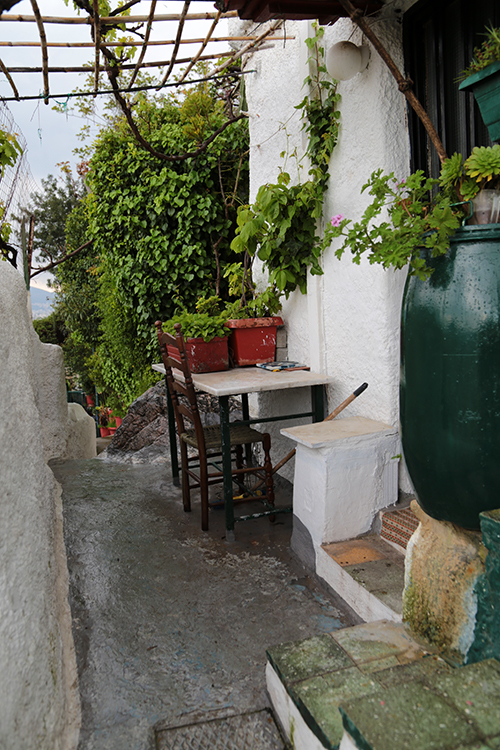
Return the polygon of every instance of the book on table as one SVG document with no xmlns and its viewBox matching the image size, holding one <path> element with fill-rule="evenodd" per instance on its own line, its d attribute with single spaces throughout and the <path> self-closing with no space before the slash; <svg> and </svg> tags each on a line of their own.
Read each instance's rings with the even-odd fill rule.
<svg viewBox="0 0 500 750">
<path fill-rule="evenodd" d="M 257 364 L 256 366 L 262 369 L 275 372 L 280 371 L 289 370 L 287 371 L 300 370 L 309 370 L 310 367 L 299 362 L 293 361 L 276 361 L 274 362 Z"/>
</svg>

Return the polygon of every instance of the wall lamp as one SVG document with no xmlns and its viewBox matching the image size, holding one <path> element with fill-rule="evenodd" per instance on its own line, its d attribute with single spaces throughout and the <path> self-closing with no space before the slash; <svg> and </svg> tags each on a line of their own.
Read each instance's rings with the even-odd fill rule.
<svg viewBox="0 0 500 750">
<path fill-rule="evenodd" d="M 335 44 L 327 50 L 326 59 L 326 66 L 329 73 L 334 79 L 341 81 L 350 79 L 366 68 L 369 60 L 370 53 L 368 45 L 357 46 L 351 42 L 347 41 L 343 41 Z"/>
</svg>

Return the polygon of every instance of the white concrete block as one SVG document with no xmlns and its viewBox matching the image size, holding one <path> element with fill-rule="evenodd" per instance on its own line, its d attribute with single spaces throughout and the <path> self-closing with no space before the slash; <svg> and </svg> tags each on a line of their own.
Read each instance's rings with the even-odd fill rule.
<svg viewBox="0 0 500 750">
<path fill-rule="evenodd" d="M 351 417 L 343 419 L 282 429 L 281 433 L 297 442 L 293 501 L 294 513 L 309 531 L 314 546 L 318 547 L 325 543 L 354 538 L 370 530 L 374 517 L 379 510 L 397 502 L 398 488 L 399 436 L 397 428 L 361 417 Z"/>
</svg>

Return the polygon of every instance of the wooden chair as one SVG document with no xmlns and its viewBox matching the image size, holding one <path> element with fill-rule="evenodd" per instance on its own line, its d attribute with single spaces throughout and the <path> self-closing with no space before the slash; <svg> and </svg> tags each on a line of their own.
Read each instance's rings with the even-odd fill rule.
<svg viewBox="0 0 500 750">
<path fill-rule="evenodd" d="M 156 325 L 159 343 L 166 374 L 166 379 L 172 402 L 179 438 L 181 454 L 181 469 L 183 504 L 185 512 L 191 511 L 191 489 L 200 487 L 202 517 L 201 524 L 202 530 L 208 530 L 209 486 L 223 481 L 223 472 L 214 460 L 222 456 L 221 447 L 221 433 L 219 425 L 203 426 L 200 417 L 195 390 L 188 361 L 181 325 L 175 324 L 176 336 L 163 332 L 161 322 L 157 320 Z M 244 475 L 254 474 L 265 481 L 266 493 L 255 497 L 269 507 L 274 507 L 274 494 L 272 468 L 270 457 L 271 440 L 269 433 L 262 433 L 245 425 L 236 424 L 230 427 L 231 452 L 235 454 L 236 465 L 232 470 L 232 477 L 242 491 Z M 262 443 L 264 451 L 264 466 L 244 466 L 243 457 L 243 447 L 256 443 Z M 172 367 L 182 372 L 184 383 L 174 378 Z M 168 355 L 167 346 L 174 348 L 174 358 Z M 188 445 L 196 451 L 195 455 L 188 455 Z M 216 467 L 217 471 L 209 471 L 209 464 Z M 189 420 L 190 426 L 186 426 L 185 420 Z M 179 395 L 184 397 L 181 402 Z"/>
</svg>

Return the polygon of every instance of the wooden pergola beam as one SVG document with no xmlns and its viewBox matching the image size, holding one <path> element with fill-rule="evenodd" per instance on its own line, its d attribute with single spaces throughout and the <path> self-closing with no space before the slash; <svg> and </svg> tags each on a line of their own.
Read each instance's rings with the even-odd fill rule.
<svg viewBox="0 0 500 750">
<path fill-rule="evenodd" d="M 47 42 L 47 48 L 94 48 L 94 42 Z M 209 41 L 212 43 L 217 43 L 236 41 L 255 41 L 258 36 L 231 36 L 211 37 Z M 33 47 L 37 48 L 41 46 L 41 42 L 27 41 L 0 41 L 0 47 Z M 137 42 L 106 42 L 101 44 L 101 49 L 104 45 L 109 48 L 118 47 L 138 47 Z M 148 47 L 157 46 L 170 46 L 175 44 L 175 40 L 148 40 Z M 191 39 L 181 39 L 179 44 L 204 44 L 207 38 L 193 38 Z M 285 36 L 272 36 L 267 38 L 267 41 L 284 41 Z M 287 36 L 286 40 L 294 40 L 295 36 Z"/>
<path fill-rule="evenodd" d="M 95 98 L 99 89 L 99 75 L 100 53 L 100 45 L 101 37 L 100 30 L 99 7 L 99 0 L 93 0 L 93 11 L 94 33 L 95 54 L 94 73 L 94 98 Z"/>
<path fill-rule="evenodd" d="M 9 71 L 1 59 L 0 60 L 0 68 L 6 77 L 13 91 L 14 95 L 17 100 L 19 100 L 19 93 L 11 76 Z"/>
<path fill-rule="evenodd" d="M 146 30 L 142 47 L 139 58 L 137 62 L 133 72 L 130 80 L 129 85 L 132 86 L 136 78 L 139 71 L 145 55 L 147 48 L 152 27 L 156 6 L 157 0 L 151 0 L 150 12 L 149 15 Z"/>
<path fill-rule="evenodd" d="M 181 77 L 179 82 L 183 82 L 192 68 L 198 61 L 211 38 L 220 18 L 222 12 L 218 12 L 211 26 L 209 31 L 198 52 L 192 60 L 188 65 Z"/>
<path fill-rule="evenodd" d="M 268 30 L 264 32 L 254 41 L 250 42 L 234 53 L 225 63 L 214 70 L 210 75 L 215 75 L 227 68 L 233 62 L 244 54 L 253 51 L 257 51 L 261 43 L 278 28 L 280 28 L 283 24 L 283 20 L 280 19 L 270 26 Z"/>
<path fill-rule="evenodd" d="M 185 0 L 182 13 L 181 14 L 181 18 L 179 19 L 177 31 L 176 40 L 172 54 L 171 60 L 168 67 L 166 72 L 158 88 L 159 89 L 164 85 L 168 78 L 173 68 L 175 63 L 184 26 L 187 14 L 190 4 L 190 0 Z"/>
<path fill-rule="evenodd" d="M 102 25 L 130 24 L 144 23 L 148 21 L 148 16 L 142 15 L 140 16 L 117 16 L 101 17 L 100 21 Z M 92 25 L 93 21 L 90 17 L 85 18 L 71 17 L 62 17 L 51 16 L 42 18 L 43 23 L 48 23 L 78 25 Z M 4 14 L 0 15 L 0 22 L 36 22 L 35 16 Z M 208 12 L 203 13 L 195 13 L 189 14 L 185 17 L 184 21 L 195 20 L 212 20 L 216 17 L 216 13 Z M 154 21 L 180 21 L 182 15 L 178 14 L 161 14 L 155 16 Z M 231 11 L 222 14 L 222 18 L 233 18 L 238 17 L 237 11 Z"/>
<path fill-rule="evenodd" d="M 50 92 L 49 89 L 48 58 L 47 43 L 43 22 L 36 0 L 31 0 L 33 10 L 39 32 L 42 54 L 42 71 L 44 87 L 44 102 L 47 106 L 49 102 L 48 96 Z"/>
<path fill-rule="evenodd" d="M 78 73 L 82 72 L 86 73 L 90 73 L 94 72 L 94 66 L 64 67 L 51 67 L 47 70 L 51 73 Z M 39 67 L 11 67 L 7 69 L 10 73 L 38 73 L 44 70 Z M 148 62 L 142 62 L 141 68 L 147 68 L 164 67 L 169 65 L 171 60 L 166 61 Z M 205 55 L 200 57 L 201 60 L 209 60 L 218 59 L 223 57 L 227 57 L 227 52 Z M 120 70 L 132 70 L 136 66 L 133 64 L 123 64 L 119 66 Z M 175 60 L 177 64 L 187 64 L 193 59 L 189 57 Z M 101 72 L 106 70 L 105 66 L 101 65 L 99 67 Z M 216 73 L 211 73 L 210 77 Z"/>
</svg>

